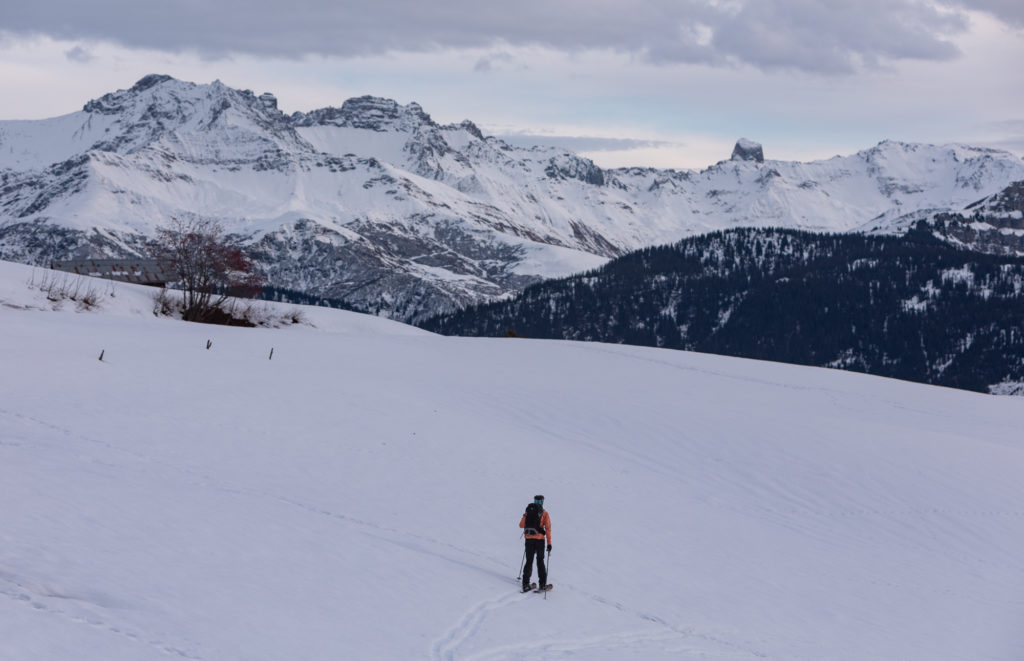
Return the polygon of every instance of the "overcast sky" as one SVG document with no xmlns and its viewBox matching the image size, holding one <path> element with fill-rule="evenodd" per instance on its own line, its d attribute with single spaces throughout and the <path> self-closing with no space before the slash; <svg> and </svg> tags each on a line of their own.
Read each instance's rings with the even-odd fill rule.
<svg viewBox="0 0 1024 661">
<path fill-rule="evenodd" d="M 158 3 L 135 0 L 0 0 L 0 119 L 45 118 L 78 110 L 87 100 L 130 85 L 147 73 L 162 73 L 204 84 L 216 79 L 235 87 L 275 93 L 284 111 L 311 110 L 365 94 L 418 102 L 440 123 L 473 119 L 484 131 L 520 142 L 563 145 L 608 166 L 703 167 L 728 156 L 739 136 L 763 142 L 766 157 L 807 160 L 854 152 L 886 139 L 939 143 L 960 142 L 1024 151 L 1024 0 L 519 0 L 514 3 L 461 0 L 380 0 L 370 4 L 345 0 L 164 0 Z"/>
</svg>

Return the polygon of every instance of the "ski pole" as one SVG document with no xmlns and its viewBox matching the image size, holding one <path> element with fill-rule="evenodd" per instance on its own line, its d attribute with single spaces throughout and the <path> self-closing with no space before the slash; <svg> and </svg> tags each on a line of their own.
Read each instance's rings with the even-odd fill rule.
<svg viewBox="0 0 1024 661">
<path fill-rule="evenodd" d="M 550 562 L 551 552 L 549 549 L 547 552 L 547 561 L 546 566 L 548 582 L 550 583 Z M 545 591 L 544 596 L 545 601 L 547 597 L 547 591 Z"/>
<path fill-rule="evenodd" d="M 519 575 L 517 576 L 517 580 L 522 580 L 523 569 L 525 565 L 525 560 L 526 554 L 525 545 L 521 564 L 521 567 L 519 571 Z"/>
</svg>

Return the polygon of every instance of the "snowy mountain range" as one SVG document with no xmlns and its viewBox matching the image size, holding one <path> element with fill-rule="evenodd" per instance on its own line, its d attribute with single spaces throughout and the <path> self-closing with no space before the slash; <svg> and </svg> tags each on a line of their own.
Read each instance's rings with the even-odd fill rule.
<svg viewBox="0 0 1024 661">
<path fill-rule="evenodd" d="M 527 284 L 592 268 L 628 251 L 718 229 L 771 226 L 821 231 L 901 232 L 919 219 L 957 212 L 1024 179 L 1024 161 L 1009 153 L 958 145 L 934 146 L 887 141 L 854 155 L 807 163 L 766 160 L 761 144 L 740 139 L 730 159 L 698 171 L 633 168 L 606 170 L 571 152 L 547 147 L 519 148 L 483 134 L 472 122 L 438 125 L 420 106 L 367 96 L 346 101 L 340 106 L 285 116 L 273 95 L 234 89 L 217 82 L 203 85 L 150 74 L 131 87 L 90 101 L 78 112 L 46 120 L 0 121 L 0 258 L 34 264 L 69 258 L 138 255 L 156 227 L 175 217 L 211 217 L 245 241 L 274 286 L 342 300 L 385 316 L 415 320 L 462 305 L 518 291 Z"/>
</svg>

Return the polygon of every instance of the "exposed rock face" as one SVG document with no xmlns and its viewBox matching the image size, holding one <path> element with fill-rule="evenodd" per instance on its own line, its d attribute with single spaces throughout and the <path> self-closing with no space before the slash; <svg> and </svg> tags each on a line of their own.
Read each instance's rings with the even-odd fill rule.
<svg viewBox="0 0 1024 661">
<path fill-rule="evenodd" d="M 458 126 L 468 133 L 482 141 L 485 140 L 485 136 L 475 123 L 467 119 L 462 121 Z"/>
<path fill-rule="evenodd" d="M 764 163 L 764 158 L 763 149 L 761 144 L 744 138 L 740 138 L 735 145 L 731 156 L 731 160 L 753 161 L 759 163 Z"/>
<path fill-rule="evenodd" d="M 473 236 L 457 223 L 435 223 L 436 219 L 424 217 L 413 219 L 414 228 L 404 223 L 384 224 L 365 220 L 348 226 L 345 233 L 304 220 L 263 236 L 252 248 L 253 255 L 264 265 L 271 281 L 281 283 L 302 283 L 302 289 L 328 298 L 344 300 L 360 309 L 394 318 L 420 320 L 440 310 L 448 310 L 480 300 L 482 296 L 498 296 L 536 282 L 538 278 L 516 274 L 512 268 L 523 256 L 521 248 L 482 241 L 480 236 Z M 445 278 L 425 279 L 418 273 L 422 269 L 442 271 L 451 275 Z M 358 232 L 358 238 L 352 241 L 348 234 Z"/>
<path fill-rule="evenodd" d="M 276 96 L 269 92 L 262 94 L 258 97 L 261 103 L 269 110 L 278 110 L 278 102 Z"/>
<path fill-rule="evenodd" d="M 595 186 L 603 186 L 605 182 L 604 172 L 590 160 L 569 154 L 552 157 L 549 161 L 545 171 L 548 177 L 555 179 L 576 179 Z"/>
<path fill-rule="evenodd" d="M 938 235 L 949 240 L 986 252 L 999 254 L 1024 255 L 1024 180 L 1012 184 L 998 193 L 968 205 L 963 211 L 957 213 L 941 212 L 924 221 Z"/>
<path fill-rule="evenodd" d="M 297 112 L 292 115 L 292 121 L 297 126 L 329 125 L 377 131 L 382 132 L 392 129 L 409 129 L 421 125 L 436 126 L 430 116 L 424 112 L 419 104 L 413 102 L 404 107 L 393 100 L 368 95 L 346 100 L 340 108 L 330 107 L 306 113 Z"/>
</svg>

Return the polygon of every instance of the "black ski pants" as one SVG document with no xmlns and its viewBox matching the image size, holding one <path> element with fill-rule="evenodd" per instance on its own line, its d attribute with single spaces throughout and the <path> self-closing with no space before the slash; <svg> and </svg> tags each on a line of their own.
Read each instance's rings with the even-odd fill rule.
<svg viewBox="0 0 1024 661">
<path fill-rule="evenodd" d="M 523 573 L 523 585 L 528 586 L 531 581 L 534 558 L 536 556 L 539 584 L 541 587 L 547 585 L 547 571 L 545 563 L 545 557 L 546 543 L 545 539 L 525 539 L 525 563 Z"/>
</svg>

